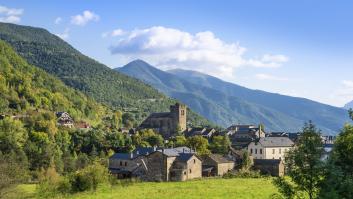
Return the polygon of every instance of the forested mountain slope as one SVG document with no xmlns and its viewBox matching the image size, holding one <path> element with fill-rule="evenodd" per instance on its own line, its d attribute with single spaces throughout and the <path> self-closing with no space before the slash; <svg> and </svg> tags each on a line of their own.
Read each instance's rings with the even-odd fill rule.
<svg viewBox="0 0 353 199">
<path fill-rule="evenodd" d="M 0 114 L 11 115 L 34 115 L 45 112 L 53 118 L 55 112 L 60 111 L 69 112 L 74 120 L 85 120 L 91 123 L 98 123 L 104 115 L 106 111 L 106 108 L 90 99 L 80 92 L 66 86 L 59 80 L 40 69 L 27 63 L 24 59 L 17 55 L 11 47 L 3 41 L 0 40 Z"/>
<path fill-rule="evenodd" d="M 138 80 L 112 70 L 108 67 L 82 54 L 60 38 L 50 33 L 44 29 L 5 23 L 0 23 L 0 38 L 10 44 L 20 56 L 26 59 L 29 63 L 41 68 L 62 80 L 67 85 L 81 91 L 92 98 L 113 108 L 133 113 L 135 118 L 138 122 L 142 121 L 149 113 L 159 111 L 167 111 L 170 105 L 176 101 L 167 97 L 150 86 Z M 191 111 L 189 117 L 189 121 L 196 125 L 210 123 Z"/>
<path fill-rule="evenodd" d="M 225 126 L 235 123 L 264 123 L 268 130 L 279 131 L 290 131 L 294 132 L 299 130 L 303 123 L 309 120 L 313 120 L 324 133 L 335 134 L 348 119 L 347 114 L 345 110 L 305 99 L 286 96 L 257 90 L 253 90 L 220 80 L 220 79 L 192 71 L 175 70 L 166 72 L 159 70 L 140 60 L 136 60 L 121 68 L 116 68 L 121 72 L 144 81 L 170 96 L 180 100 L 190 106 L 195 111 L 216 123 Z"/>
</svg>

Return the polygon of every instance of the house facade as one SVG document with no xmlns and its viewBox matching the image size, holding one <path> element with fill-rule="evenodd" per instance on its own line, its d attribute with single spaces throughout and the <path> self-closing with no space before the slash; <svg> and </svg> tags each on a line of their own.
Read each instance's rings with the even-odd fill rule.
<svg viewBox="0 0 353 199">
<path fill-rule="evenodd" d="M 74 127 L 74 121 L 69 114 L 70 113 L 64 112 L 56 112 L 57 120 L 57 124 L 58 126 L 62 126 L 70 128 Z"/>
<path fill-rule="evenodd" d="M 222 176 L 235 168 L 235 162 L 231 160 L 230 160 L 222 155 L 218 154 L 210 154 L 203 158 L 202 163 L 203 170 L 203 174 L 206 176 Z"/>
<path fill-rule="evenodd" d="M 254 141 L 252 141 L 248 146 L 248 153 L 255 159 L 277 159 L 284 160 L 284 159 L 286 152 L 290 150 L 294 145 L 293 141 L 292 141 L 287 137 L 263 137 L 258 140 Z"/>
</svg>

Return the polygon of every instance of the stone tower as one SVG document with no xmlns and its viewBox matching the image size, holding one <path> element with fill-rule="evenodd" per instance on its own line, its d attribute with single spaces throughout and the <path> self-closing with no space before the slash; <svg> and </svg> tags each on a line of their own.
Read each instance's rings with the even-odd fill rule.
<svg viewBox="0 0 353 199">
<path fill-rule="evenodd" d="M 186 130 L 186 118 L 187 110 L 186 106 L 178 103 L 174 104 L 176 105 L 171 105 L 170 108 L 170 112 L 173 118 L 173 128 L 176 129 L 177 129 L 179 125 L 180 129 L 182 132 Z"/>
</svg>

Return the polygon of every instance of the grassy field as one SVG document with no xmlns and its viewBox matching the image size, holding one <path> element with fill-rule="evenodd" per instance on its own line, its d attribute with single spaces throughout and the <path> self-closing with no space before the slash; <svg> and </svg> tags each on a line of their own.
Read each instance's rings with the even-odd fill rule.
<svg viewBox="0 0 353 199">
<path fill-rule="evenodd" d="M 206 179 L 194 181 L 182 182 L 155 183 L 151 182 L 136 183 L 128 186 L 102 186 L 95 192 L 87 192 L 64 196 L 58 196 L 58 198 L 74 198 L 78 199 L 89 198 L 112 198 L 135 199 L 152 199 L 159 198 L 157 199 L 165 198 L 170 199 L 217 198 L 254 199 L 252 198 L 262 199 L 262 198 L 266 199 L 271 198 L 271 195 L 278 192 L 272 184 L 270 178 L 252 179 L 236 178 L 234 179 Z M 17 188 L 18 192 L 25 198 L 35 198 L 34 194 L 35 192 L 35 185 L 22 185 Z"/>
</svg>

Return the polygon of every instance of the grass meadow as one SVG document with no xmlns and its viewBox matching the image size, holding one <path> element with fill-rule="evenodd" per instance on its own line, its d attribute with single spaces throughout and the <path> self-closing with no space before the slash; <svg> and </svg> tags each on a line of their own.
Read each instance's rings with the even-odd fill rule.
<svg viewBox="0 0 353 199">
<path fill-rule="evenodd" d="M 216 178 L 214 179 L 206 179 L 183 182 L 162 182 L 164 183 L 146 182 L 134 183 L 127 185 L 119 185 L 113 186 L 103 185 L 98 188 L 96 192 L 86 192 L 69 195 L 59 195 L 50 198 L 64 198 L 85 199 L 89 198 L 96 199 L 112 198 L 131 199 L 160 199 L 164 198 L 169 199 L 192 199 L 196 198 L 219 199 L 227 198 L 242 199 L 269 199 L 274 194 L 278 192 L 271 182 L 271 178 L 240 178 L 226 179 Z M 8 195 L 8 198 L 36 198 L 36 185 L 20 185 Z"/>
</svg>

